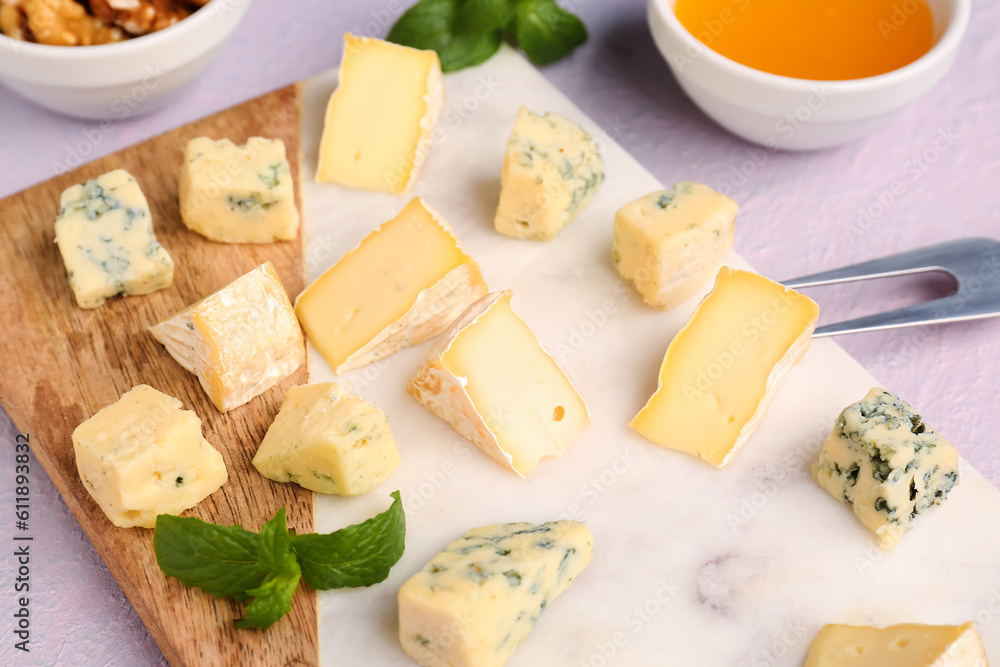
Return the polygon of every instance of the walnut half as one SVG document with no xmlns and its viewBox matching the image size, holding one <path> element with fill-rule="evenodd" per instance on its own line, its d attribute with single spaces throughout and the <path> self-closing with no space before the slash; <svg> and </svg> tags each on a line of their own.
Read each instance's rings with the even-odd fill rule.
<svg viewBox="0 0 1000 667">
<path fill-rule="evenodd" d="M 113 23 L 133 35 L 142 35 L 168 27 L 189 16 L 191 12 L 174 0 L 90 0 L 90 6 L 95 15 L 109 23 Z"/>
</svg>

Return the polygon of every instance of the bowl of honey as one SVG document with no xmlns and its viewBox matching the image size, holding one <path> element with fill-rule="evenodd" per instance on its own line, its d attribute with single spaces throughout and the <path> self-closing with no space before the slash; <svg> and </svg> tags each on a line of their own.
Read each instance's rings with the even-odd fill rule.
<svg viewBox="0 0 1000 667">
<path fill-rule="evenodd" d="M 771 149 L 810 150 L 840 145 L 863 137 L 881 126 L 940 81 L 954 61 L 971 12 L 971 0 L 649 0 L 648 15 L 653 39 L 684 92 L 713 120 L 737 136 Z"/>
</svg>

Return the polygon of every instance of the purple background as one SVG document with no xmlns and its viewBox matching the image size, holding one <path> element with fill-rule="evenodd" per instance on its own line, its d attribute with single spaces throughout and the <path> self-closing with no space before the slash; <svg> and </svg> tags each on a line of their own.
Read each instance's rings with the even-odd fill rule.
<svg viewBox="0 0 1000 667">
<path fill-rule="evenodd" d="M 569 3 L 592 30 L 590 42 L 570 58 L 543 70 L 546 76 L 665 184 L 693 179 L 730 192 L 740 205 L 736 249 L 763 273 L 780 280 L 949 239 L 977 235 L 1000 237 L 1000 18 L 1000 2 L 976 2 L 969 31 L 949 77 L 886 128 L 847 147 L 810 154 L 767 154 L 717 128 L 683 96 L 651 41 L 646 24 L 644 0 L 574 0 Z M 53 176 L 53 164 L 79 158 L 86 161 L 334 66 L 339 59 L 343 31 L 382 36 L 407 3 L 399 0 L 356 0 L 352 2 L 255 0 L 227 49 L 199 83 L 175 104 L 151 115 L 117 122 L 105 133 L 94 123 L 68 119 L 37 108 L 0 86 L 0 198 Z M 15 652 L 10 615 L 16 607 L 14 557 L 0 557 L 0 642 L 0 663 L 23 665 L 150 665 L 163 663 L 162 655 L 39 465 L 32 459 L 31 653 Z M 1000 321 L 996 320 L 840 337 L 839 342 L 889 388 L 914 404 L 994 485 L 1000 486 L 1000 409 Z M 930 274 L 921 278 L 902 278 L 808 291 L 823 307 L 823 322 L 830 322 L 948 294 L 950 280 Z M 0 521 L 0 543 L 11 546 L 14 530 L 14 428 L 0 412 L 0 441 L 8 452 L 0 462 L 0 508 L 9 515 Z"/>
</svg>

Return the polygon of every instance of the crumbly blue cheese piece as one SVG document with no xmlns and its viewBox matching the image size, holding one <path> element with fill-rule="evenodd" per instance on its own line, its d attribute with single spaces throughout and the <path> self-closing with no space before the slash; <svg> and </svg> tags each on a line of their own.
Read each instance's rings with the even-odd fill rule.
<svg viewBox="0 0 1000 667">
<path fill-rule="evenodd" d="M 253 464 L 262 475 L 279 482 L 294 482 L 315 492 L 351 496 L 366 493 L 382 483 L 398 466 L 399 456 L 386 416 L 380 409 L 336 383 L 330 382 L 292 387 L 287 393 L 279 411 L 253 459 Z"/>
<path fill-rule="evenodd" d="M 295 371 L 305 360 L 304 338 L 290 301 L 271 262 L 267 262 L 238 278 L 227 286 L 148 330 L 186 370 L 197 376 L 203 389 L 221 413 L 231 410 L 253 399 Z"/>
<path fill-rule="evenodd" d="M 604 179 L 603 163 L 596 142 L 576 123 L 552 112 L 541 116 L 521 106 L 508 144 L 502 169 L 500 202 L 494 219 L 497 232 L 516 238 L 550 240 L 556 237 L 591 201 Z"/>
<path fill-rule="evenodd" d="M 157 514 L 178 514 L 196 505 L 227 481 L 228 476 L 223 457 L 202 435 L 201 422 L 194 412 L 183 410 L 181 402 L 146 385 L 139 385 L 77 427 L 72 437 L 78 471 L 84 486 L 112 522 L 119 527 L 154 527 Z"/>
<path fill-rule="evenodd" d="M 873 388 L 864 399 L 847 407 L 838 418 L 812 471 L 820 485 L 836 498 L 852 505 L 856 516 L 878 536 L 880 549 L 891 549 L 911 526 L 917 515 L 942 502 L 958 481 L 959 454 L 956 449 L 922 421 L 921 417 L 903 400 L 882 388 Z"/>
<path fill-rule="evenodd" d="M 557 521 L 538 525 L 527 523 L 495 524 L 471 530 L 452 543 L 402 586 L 398 593 L 400 637 L 404 650 L 418 663 L 426 667 L 499 667 L 505 664 L 532 629 L 539 615 L 584 569 L 593 555 L 593 536 L 585 524 L 574 521 Z"/>
<path fill-rule="evenodd" d="M 295 203 L 295 191 L 284 143 L 279 139 L 251 137 L 244 146 L 238 146 L 228 139 L 215 141 L 207 137 L 198 137 L 189 141 L 186 147 L 179 183 L 181 217 L 187 227 L 211 240 L 229 243 L 265 243 L 296 238 L 299 225 L 299 216 Z"/>
<path fill-rule="evenodd" d="M 672 308 L 691 296 L 714 276 L 723 257 L 732 248 L 737 204 L 730 198 L 704 185 L 692 182 L 680 182 L 670 189 L 653 192 L 627 204 L 615 214 L 613 260 L 620 275 L 640 293 L 647 304 L 656 308 L 667 309 Z"/>
<path fill-rule="evenodd" d="M 78 305 L 82 308 L 97 308 L 108 298 L 119 294 L 142 295 L 171 286 L 174 266 L 172 259 L 155 238 L 149 206 L 136 180 L 126 170 L 118 169 L 67 189 L 61 194 L 61 207 L 55 222 L 55 237 Z"/>
</svg>

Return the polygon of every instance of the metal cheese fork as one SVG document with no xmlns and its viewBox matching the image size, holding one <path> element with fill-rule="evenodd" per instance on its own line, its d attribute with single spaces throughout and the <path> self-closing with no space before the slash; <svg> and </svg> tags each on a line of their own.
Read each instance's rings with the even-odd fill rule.
<svg viewBox="0 0 1000 667">
<path fill-rule="evenodd" d="M 929 324 L 979 319 L 1000 316 L 1000 242 L 987 238 L 969 238 L 929 246 L 837 269 L 814 274 L 781 282 L 789 288 L 801 288 L 875 278 L 897 276 L 932 271 L 946 272 L 955 278 L 958 284 L 958 291 L 954 294 L 915 305 L 817 328 L 813 336 L 817 337 Z"/>
</svg>

